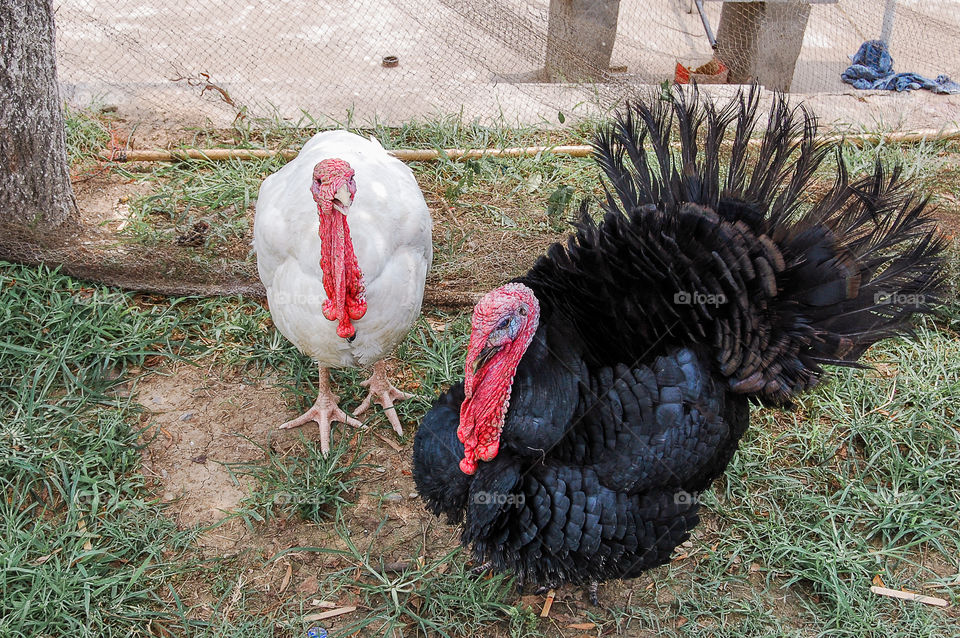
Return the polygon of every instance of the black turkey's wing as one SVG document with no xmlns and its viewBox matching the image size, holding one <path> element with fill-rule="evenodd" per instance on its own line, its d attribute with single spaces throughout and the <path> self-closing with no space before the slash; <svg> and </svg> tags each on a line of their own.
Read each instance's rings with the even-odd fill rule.
<svg viewBox="0 0 960 638">
<path fill-rule="evenodd" d="M 582 388 L 580 406 L 575 416 L 576 424 L 553 454 L 557 458 L 591 465 L 608 488 L 632 492 L 641 492 L 668 487 L 688 487 L 693 481 L 703 479 L 705 470 L 711 473 L 708 482 L 724 470 L 727 458 L 721 464 L 716 461 L 742 431 L 745 424 L 727 422 L 726 396 L 700 358 L 690 349 L 681 349 L 655 359 L 650 366 L 600 368 L 593 373 L 589 388 Z"/>
<path fill-rule="evenodd" d="M 492 462 L 487 472 L 479 473 L 472 487 L 463 539 L 465 544 L 473 543 L 476 561 L 490 561 L 497 570 L 513 570 L 521 581 L 558 584 L 565 582 L 580 584 L 635 574 L 668 561 L 673 549 L 689 537 L 689 532 L 698 522 L 698 503 L 681 489 L 657 489 L 641 494 L 630 494 L 606 487 L 592 467 L 549 462 L 534 465 L 522 471 L 505 463 Z"/>
<path fill-rule="evenodd" d="M 459 522 L 463 516 L 471 477 L 460 471 L 459 462 L 464 456 L 464 447 L 457 437 L 460 407 L 464 399 L 463 383 L 459 382 L 439 397 L 425 416 L 415 435 L 413 457 L 413 476 L 419 493 L 427 507 L 436 515 L 445 514 L 450 523 Z"/>
</svg>

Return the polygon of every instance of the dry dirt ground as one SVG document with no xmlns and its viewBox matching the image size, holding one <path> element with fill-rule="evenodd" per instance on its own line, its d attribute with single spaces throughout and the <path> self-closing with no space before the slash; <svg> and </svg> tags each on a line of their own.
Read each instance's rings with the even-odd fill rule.
<svg viewBox="0 0 960 638">
<path fill-rule="evenodd" d="M 210 527 L 196 539 L 197 555 L 234 561 L 242 568 L 239 588 L 267 614 L 295 596 L 314 601 L 325 575 L 348 565 L 342 556 L 292 551 L 274 561 L 270 559 L 294 547 L 343 548 L 343 541 L 329 524 L 318 525 L 295 516 L 278 516 L 250 526 L 238 515 L 254 486 L 252 479 L 236 471 L 241 465 L 265 463 L 268 449 L 275 455 L 298 454 L 302 436 L 315 441 L 318 433 L 312 424 L 295 431 L 278 431 L 275 426 L 298 413 L 281 386 L 284 380 L 268 376 L 251 378 L 236 370 L 201 361 L 158 368 L 141 378 L 133 389 L 136 401 L 144 407 L 141 425 L 144 429 L 143 472 L 153 493 L 168 504 L 167 513 L 181 528 Z M 406 423 L 408 436 L 399 441 L 380 415 L 361 437 L 353 429 L 338 425 L 334 436 L 351 436 L 366 455 L 356 474 L 360 483 L 344 496 L 354 505 L 344 508 L 345 522 L 358 546 L 373 544 L 376 554 L 384 563 L 414 559 L 418 547 L 434 559 L 458 546 L 458 530 L 429 514 L 418 499 L 411 473 L 413 423 Z M 425 189 L 435 222 L 434 240 L 438 246 L 454 244 L 457 248 L 446 262 L 440 249 L 430 285 L 436 288 L 471 293 L 484 290 L 525 269 L 560 233 L 553 231 L 519 232 L 489 224 L 451 210 L 440 193 Z M 144 194 L 150 188 L 112 174 L 96 172 L 77 182 L 76 191 L 86 221 L 108 232 L 122 222 L 129 198 Z M 548 622 L 539 626 L 550 635 L 573 635 L 567 625 L 586 621 L 588 612 L 596 613 L 581 589 L 562 588 Z M 657 571 L 629 583 L 611 582 L 601 588 L 601 599 L 608 605 L 620 607 L 649 604 Z M 211 613 L 219 598 L 205 579 L 180 583 L 177 592 L 187 606 L 197 606 L 200 615 Z M 960 230 L 955 194 L 946 194 L 939 212 L 946 234 L 956 236 Z M 708 513 L 698 531 L 699 541 L 709 546 L 716 526 Z M 341 590 L 331 602 L 344 606 L 358 603 L 357 594 L 347 589 Z M 789 597 L 776 603 L 787 607 L 779 615 L 800 616 L 801 603 Z M 676 558 L 682 569 L 697 569 L 696 550 Z M 530 595 L 517 599 L 539 612 L 543 598 Z M 349 620 L 333 619 L 326 626 L 333 630 Z"/>
</svg>

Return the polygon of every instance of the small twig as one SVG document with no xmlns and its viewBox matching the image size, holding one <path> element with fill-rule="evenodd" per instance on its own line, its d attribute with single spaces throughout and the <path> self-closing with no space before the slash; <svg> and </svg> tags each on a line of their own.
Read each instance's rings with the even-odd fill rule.
<svg viewBox="0 0 960 638">
<path fill-rule="evenodd" d="M 914 593 L 906 591 L 889 589 L 884 587 L 871 586 L 871 592 L 876 594 L 893 598 L 918 602 L 924 604 L 942 607 L 948 607 L 948 602 L 943 599 Z"/>
<path fill-rule="evenodd" d="M 355 606 L 346 606 L 324 612 L 309 614 L 303 617 L 303 622 L 310 622 L 322 620 L 338 616 L 356 611 L 357 607 Z"/>
<path fill-rule="evenodd" d="M 885 408 L 889 405 L 893 403 L 894 397 L 896 391 L 897 385 L 897 381 L 898 377 L 894 377 L 893 383 L 887 401 L 881 405 L 869 411 L 863 415 L 864 417 L 881 410 Z"/>
<path fill-rule="evenodd" d="M 380 439 L 397 452 L 402 452 L 403 448 L 395 442 L 391 440 L 387 437 L 377 432 L 373 432 L 375 436 Z"/>
<path fill-rule="evenodd" d="M 209 73 L 201 72 L 198 77 L 187 77 L 180 75 L 170 80 L 174 82 L 185 81 L 189 87 L 201 87 L 200 95 L 202 96 L 209 90 L 215 91 L 220 94 L 222 101 L 232 107 L 236 112 L 234 123 L 245 118 L 244 108 L 236 104 L 229 94 L 227 90 L 212 82 Z"/>
<path fill-rule="evenodd" d="M 545 602 L 542 610 L 539 617 L 548 617 L 553 603 L 555 599 L 556 593 L 554 589 L 550 589 L 547 594 Z"/>
</svg>

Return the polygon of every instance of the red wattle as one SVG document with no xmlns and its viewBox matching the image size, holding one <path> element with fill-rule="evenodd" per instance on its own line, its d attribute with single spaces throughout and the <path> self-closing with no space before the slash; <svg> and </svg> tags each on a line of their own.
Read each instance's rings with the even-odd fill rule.
<svg viewBox="0 0 960 638">
<path fill-rule="evenodd" d="M 461 405 L 457 436 L 464 446 L 464 457 L 459 464 L 460 470 L 469 475 L 476 471 L 478 460 L 491 461 L 497 456 L 510 398 L 514 376 L 520 361 L 533 338 L 539 322 L 539 303 L 531 290 L 521 284 L 513 283 L 498 288 L 484 296 L 475 308 L 465 364 L 464 392 L 465 398 Z M 499 342 L 496 353 L 491 357 L 485 352 L 490 336 L 504 317 L 504 308 L 515 308 L 512 315 L 527 317 L 513 340 Z"/>
<path fill-rule="evenodd" d="M 355 329 L 351 322 L 362 318 L 366 311 L 365 291 L 363 279 L 354 250 L 346 217 L 330 205 L 327 210 L 320 210 L 321 266 L 323 273 L 323 284 L 327 298 L 323 303 L 322 310 L 324 317 L 329 320 L 338 322 L 337 333 L 340 338 L 351 338 L 355 333 Z"/>
</svg>

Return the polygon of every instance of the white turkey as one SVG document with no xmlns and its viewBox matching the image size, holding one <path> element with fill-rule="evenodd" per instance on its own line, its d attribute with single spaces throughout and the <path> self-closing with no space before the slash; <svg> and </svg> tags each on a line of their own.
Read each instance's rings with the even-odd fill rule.
<svg viewBox="0 0 960 638">
<path fill-rule="evenodd" d="M 280 333 L 319 364 L 319 392 L 315 404 L 304 414 L 279 426 L 285 430 L 315 421 L 319 424 L 322 453 L 329 452 L 330 430 L 333 420 L 359 426 L 360 422 L 344 413 L 329 385 L 329 367 L 373 367 L 373 375 L 363 384 L 370 392 L 353 415 L 364 413 L 373 401 L 382 405 L 392 426 L 400 436 L 403 431 L 392 402 L 411 396 L 390 385 L 383 360 L 405 336 L 420 312 L 425 279 L 432 260 L 431 219 L 425 200 L 410 169 L 391 155 L 373 138 L 367 139 L 345 131 L 329 131 L 316 134 L 293 160 L 263 182 L 255 209 L 254 242 L 259 274 L 266 290 L 271 316 Z"/>
</svg>

